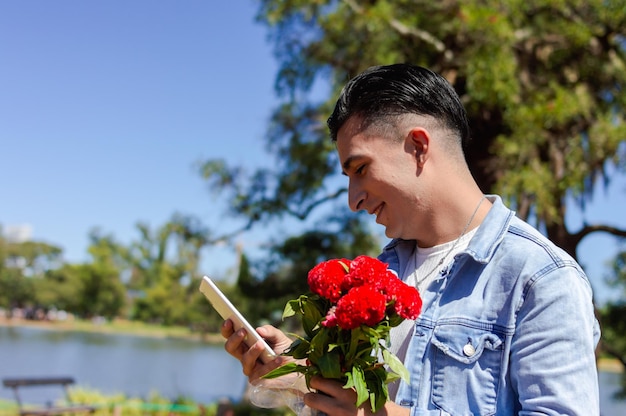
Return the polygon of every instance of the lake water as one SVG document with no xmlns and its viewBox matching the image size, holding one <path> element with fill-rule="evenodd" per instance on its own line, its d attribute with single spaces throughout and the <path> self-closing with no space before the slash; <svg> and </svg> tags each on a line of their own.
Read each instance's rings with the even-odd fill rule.
<svg viewBox="0 0 626 416">
<path fill-rule="evenodd" d="M 235 402 L 240 399 L 246 387 L 246 379 L 241 373 L 239 363 L 225 352 L 222 346 L 213 346 L 193 341 L 173 339 L 160 339 L 122 335 L 53 331 L 22 327 L 0 327 L 0 378 L 43 376 L 73 376 L 80 386 L 95 389 L 106 394 L 123 393 L 128 396 L 145 398 L 153 391 L 171 399 L 184 396 L 206 405 L 227 397 Z M 612 396 L 619 386 L 620 373 L 600 372 L 601 412 L 603 416 L 626 416 L 626 401 L 614 401 Z M 0 398 L 14 400 L 10 389 L 0 386 Z M 26 400 L 27 388 L 23 395 Z"/>
<path fill-rule="evenodd" d="M 129 396 L 146 398 L 153 390 L 168 398 L 189 397 L 200 403 L 211 403 L 223 398 L 239 400 L 246 386 L 246 380 L 241 372 L 239 363 L 224 351 L 222 346 L 213 346 L 194 341 L 105 334 L 55 331 L 20 327 L 0 327 L 0 378 L 38 376 L 73 376 L 80 386 L 96 389 L 107 394 L 123 393 Z M 14 399 L 12 390 L 0 386 L 0 398 Z M 24 395 L 30 390 L 25 388 Z"/>
</svg>

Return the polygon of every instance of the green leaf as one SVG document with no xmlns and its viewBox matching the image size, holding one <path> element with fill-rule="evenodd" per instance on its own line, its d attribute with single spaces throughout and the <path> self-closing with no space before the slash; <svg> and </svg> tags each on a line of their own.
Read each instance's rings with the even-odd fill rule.
<svg viewBox="0 0 626 416">
<path fill-rule="evenodd" d="M 386 349 L 383 349 L 383 358 L 385 362 L 388 366 L 391 371 L 399 375 L 401 379 L 407 383 L 409 383 L 410 376 L 409 372 L 404 365 L 396 356 Z"/>
<path fill-rule="evenodd" d="M 357 352 L 357 348 L 361 340 L 365 340 L 369 341 L 368 334 L 363 330 L 368 331 L 368 328 L 361 327 L 353 329 L 350 333 L 350 342 L 348 350 L 346 353 L 346 361 L 350 362 L 354 360 L 358 356 Z"/>
<path fill-rule="evenodd" d="M 291 356 L 296 359 L 303 359 L 307 358 L 309 351 L 310 347 L 310 343 L 305 339 L 299 338 L 293 342 L 285 353 L 287 355 Z"/>
<path fill-rule="evenodd" d="M 341 379 L 343 375 L 341 369 L 341 356 L 338 352 L 334 351 L 329 353 L 324 354 L 318 359 L 317 365 L 320 370 L 322 376 L 326 378 L 333 379 Z"/>
<path fill-rule="evenodd" d="M 393 372 L 387 372 L 386 381 L 387 384 L 389 384 L 400 379 L 400 377 L 397 373 Z"/>
<path fill-rule="evenodd" d="M 295 315 L 300 308 L 299 307 L 299 300 L 290 300 L 292 301 L 288 301 L 284 309 L 282 317 L 283 320 L 287 318 Z"/>
<path fill-rule="evenodd" d="M 323 327 L 311 340 L 310 353 L 309 358 L 311 362 L 315 364 L 326 354 L 330 352 L 328 346 L 335 337 L 333 335 L 337 331 L 333 328 L 327 328 Z"/>
<path fill-rule="evenodd" d="M 374 413 L 383 407 L 387 401 L 389 397 L 387 383 L 388 374 L 384 367 L 380 366 L 365 373 L 366 379 L 366 383 L 368 387 L 369 393 L 370 405 Z"/>
<path fill-rule="evenodd" d="M 302 373 L 306 372 L 308 367 L 306 366 L 299 365 L 295 363 L 288 363 L 271 371 L 265 374 L 262 378 L 270 379 L 275 378 L 289 374 L 294 372 L 298 372 Z"/>
<path fill-rule="evenodd" d="M 315 330 L 319 329 L 319 324 L 323 317 L 319 309 L 314 300 L 310 298 L 304 298 L 301 303 L 303 314 L 302 322 L 303 328 L 305 332 L 309 337 L 313 337 Z"/>
<path fill-rule="evenodd" d="M 354 366 L 351 373 L 348 373 L 348 382 L 344 386 L 344 388 L 354 388 L 357 394 L 356 406 L 359 406 L 366 401 L 369 397 L 369 391 L 367 385 L 365 381 L 365 376 L 363 371 L 359 366 Z"/>
</svg>

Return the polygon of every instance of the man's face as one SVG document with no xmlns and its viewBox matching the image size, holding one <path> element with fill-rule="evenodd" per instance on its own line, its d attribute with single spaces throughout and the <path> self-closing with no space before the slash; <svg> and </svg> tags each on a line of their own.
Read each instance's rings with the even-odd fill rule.
<svg viewBox="0 0 626 416">
<path fill-rule="evenodd" d="M 411 224 L 417 214 L 414 209 L 419 205 L 417 199 L 418 191 L 416 187 L 418 171 L 415 155 L 415 149 L 408 137 L 400 141 L 382 135 L 382 129 L 370 128 L 360 132 L 358 126 L 359 120 L 353 117 L 346 122 L 338 132 L 336 143 L 340 162 L 344 173 L 349 179 L 349 189 L 348 196 L 350 208 L 354 211 L 365 210 L 376 217 L 376 222 L 384 226 L 387 237 L 411 239 Z"/>
</svg>

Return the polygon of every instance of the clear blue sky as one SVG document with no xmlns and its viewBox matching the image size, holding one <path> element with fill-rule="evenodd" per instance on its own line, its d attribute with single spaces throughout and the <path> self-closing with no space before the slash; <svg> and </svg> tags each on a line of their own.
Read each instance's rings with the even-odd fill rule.
<svg viewBox="0 0 626 416">
<path fill-rule="evenodd" d="M 223 199 L 209 193 L 193 166 L 199 160 L 222 157 L 235 164 L 252 167 L 273 162 L 264 151 L 264 136 L 270 114 L 277 101 L 272 88 L 277 67 L 264 27 L 254 21 L 257 4 L 251 0 L 201 1 L 112 0 L 104 2 L 30 0 L 0 2 L 0 224 L 6 227 L 22 225 L 32 228 L 32 238 L 61 246 L 69 262 L 85 261 L 88 231 L 96 226 L 125 243 L 136 237 L 135 224 L 141 220 L 155 227 L 162 225 L 176 212 L 198 215 L 212 229 L 225 232 L 235 225 L 224 213 Z M 600 192 L 584 218 L 589 222 L 608 222 L 626 228 L 624 180 L 612 186 L 609 199 Z M 614 239 L 607 237 L 588 237 L 580 247 L 579 256 L 595 283 L 600 281 L 605 263 L 617 250 Z M 232 257 L 213 254 L 220 262 L 210 263 L 208 273 L 223 270 Z M 582 218 L 575 210 L 567 219 L 576 226 Z M 598 298 L 605 299 L 609 292 L 596 284 Z"/>
<path fill-rule="evenodd" d="M 0 224 L 6 226 L 29 224 L 32 228 L 32 238 L 63 246 L 67 261 L 85 260 L 88 230 L 96 226 L 124 241 L 136 237 L 135 223 L 140 220 L 156 227 L 165 223 L 175 211 L 199 215 L 215 230 L 228 231 L 219 197 L 210 194 L 194 168 L 194 162 L 223 156 L 233 163 L 253 167 L 265 162 L 263 139 L 268 118 L 276 102 L 273 87 L 276 67 L 264 27 L 254 21 L 256 6 L 252 0 L 239 0 L 230 2 L 189 0 L 183 2 L 143 0 L 95 2 L 89 1 L 0 1 L 0 212 Z"/>
</svg>

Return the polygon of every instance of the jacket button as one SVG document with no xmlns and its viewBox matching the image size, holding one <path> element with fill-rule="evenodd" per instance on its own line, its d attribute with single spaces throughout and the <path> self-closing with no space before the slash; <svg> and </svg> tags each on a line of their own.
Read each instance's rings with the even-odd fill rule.
<svg viewBox="0 0 626 416">
<path fill-rule="evenodd" d="M 472 344 L 467 343 L 463 348 L 463 351 L 464 355 L 469 357 L 475 354 L 475 349 Z"/>
</svg>

